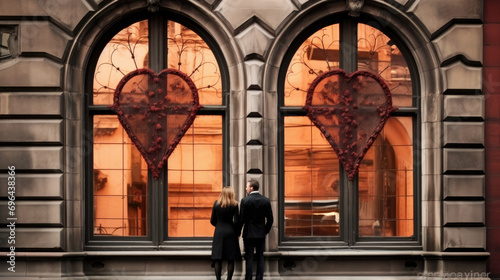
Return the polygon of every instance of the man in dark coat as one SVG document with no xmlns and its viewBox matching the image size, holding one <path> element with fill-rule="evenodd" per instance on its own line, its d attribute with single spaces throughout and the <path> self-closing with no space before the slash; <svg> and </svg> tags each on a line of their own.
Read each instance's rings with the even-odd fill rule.
<svg viewBox="0 0 500 280">
<path fill-rule="evenodd" d="M 247 182 L 246 192 L 248 196 L 242 199 L 240 205 L 240 220 L 243 226 L 243 237 L 245 252 L 246 269 L 245 280 L 252 280 L 253 267 L 254 249 L 257 262 L 256 280 L 262 280 L 264 271 L 264 258 L 263 254 L 265 246 L 265 237 L 269 232 L 273 223 L 273 215 L 270 200 L 259 193 L 259 181 L 251 180 Z"/>
</svg>

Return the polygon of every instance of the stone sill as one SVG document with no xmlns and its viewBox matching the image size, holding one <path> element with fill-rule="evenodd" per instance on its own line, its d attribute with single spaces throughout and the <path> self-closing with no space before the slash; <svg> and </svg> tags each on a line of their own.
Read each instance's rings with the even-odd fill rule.
<svg viewBox="0 0 500 280">
<path fill-rule="evenodd" d="M 265 252 L 266 257 L 296 257 L 319 256 L 346 257 L 371 257 L 375 256 L 386 257 L 413 256 L 418 256 L 426 258 L 460 258 L 469 257 L 486 258 L 490 256 L 490 252 L 434 252 L 412 251 L 400 251 L 394 250 L 390 251 L 384 250 L 301 250 L 298 251 Z M 76 252 L 16 252 L 16 258 L 75 258 L 98 257 L 187 257 L 210 257 L 211 253 L 209 250 L 185 250 L 183 251 L 98 251 Z"/>
</svg>

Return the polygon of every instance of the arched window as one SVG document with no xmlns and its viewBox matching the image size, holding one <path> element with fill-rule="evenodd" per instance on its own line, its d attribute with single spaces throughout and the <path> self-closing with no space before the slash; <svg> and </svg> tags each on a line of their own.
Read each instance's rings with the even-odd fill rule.
<svg viewBox="0 0 500 280">
<path fill-rule="evenodd" d="M 282 63 L 279 82 L 280 94 L 279 105 L 281 128 L 279 136 L 281 147 L 280 158 L 281 212 L 283 216 L 281 228 L 281 239 L 285 241 L 318 237 L 349 246 L 359 245 L 364 241 L 382 240 L 415 241 L 419 218 L 415 216 L 418 196 L 418 155 L 418 128 L 419 109 L 416 85 L 411 61 L 408 57 L 403 46 L 389 30 L 382 29 L 373 21 L 361 21 L 348 17 L 342 17 L 338 22 L 323 21 L 307 29 L 292 45 Z M 309 87 L 317 77 L 326 72 L 340 68 L 349 74 L 359 70 L 371 72 L 382 78 L 390 90 L 393 104 L 398 110 L 391 113 L 383 128 L 365 155 L 354 178 L 349 179 L 339 156 L 320 129 L 309 118 L 304 108 Z M 365 80 L 359 87 L 368 87 L 370 82 Z M 333 140 L 342 141 L 342 136 L 333 135 Z M 339 86 L 332 82 L 331 87 Z"/>
<path fill-rule="evenodd" d="M 223 96 L 226 80 L 218 49 L 204 32 L 191 22 L 176 15 L 157 13 L 122 25 L 95 50 L 91 69 L 88 94 L 88 134 L 92 141 L 92 151 L 88 159 L 88 170 L 94 170 L 89 176 L 87 196 L 91 206 L 87 210 L 88 219 L 87 242 L 90 246 L 96 242 L 105 242 L 143 240 L 155 246 L 173 238 L 211 237 L 214 229 L 209 222 L 212 204 L 217 198 L 221 188 L 226 184 L 226 158 L 225 145 L 227 104 Z M 132 72 L 147 67 L 156 73 L 169 68 L 184 74 L 196 87 L 201 107 L 197 112 L 196 117 L 171 154 L 159 174 L 153 175 L 140 151 L 120 122 L 116 111 L 110 108 L 114 101 L 115 90 L 123 77 Z M 132 129 L 136 135 L 152 133 L 148 126 L 148 120 L 145 115 Z M 176 85 L 172 84 L 163 90 L 173 90 Z M 138 88 L 144 85 L 132 80 Z M 163 125 L 170 125 L 166 119 Z M 175 117 L 167 115 L 167 119 Z"/>
</svg>

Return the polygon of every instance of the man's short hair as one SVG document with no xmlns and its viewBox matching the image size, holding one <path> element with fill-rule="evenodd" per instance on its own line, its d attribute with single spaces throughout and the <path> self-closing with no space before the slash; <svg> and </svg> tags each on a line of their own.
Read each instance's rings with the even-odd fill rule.
<svg viewBox="0 0 500 280">
<path fill-rule="evenodd" d="M 259 182 L 255 180 L 251 179 L 253 180 L 249 180 L 248 182 L 253 189 L 254 191 L 258 191 L 259 189 Z"/>
</svg>

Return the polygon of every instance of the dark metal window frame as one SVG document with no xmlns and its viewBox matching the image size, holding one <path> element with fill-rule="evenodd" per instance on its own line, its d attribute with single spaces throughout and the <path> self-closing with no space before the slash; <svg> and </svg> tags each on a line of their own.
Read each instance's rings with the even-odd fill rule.
<svg viewBox="0 0 500 280">
<path fill-rule="evenodd" d="M 391 38 L 399 48 L 409 67 L 412 81 L 413 106 L 401 108 L 391 115 L 396 116 L 408 116 L 413 118 L 413 150 L 414 178 L 413 186 L 414 190 L 414 235 L 410 237 L 359 237 L 358 198 L 358 175 L 353 181 L 349 181 L 344 170 L 340 168 L 341 173 L 340 178 L 342 187 L 340 191 L 340 231 L 338 237 L 291 237 L 285 236 L 284 214 L 284 187 L 284 129 L 278 129 L 278 150 L 279 190 L 279 248 L 284 249 L 293 249 L 312 247 L 316 247 L 321 243 L 322 247 L 363 249 L 386 248 L 402 250 L 421 250 L 421 187 L 421 137 L 420 126 L 421 122 L 420 105 L 420 89 L 416 65 L 410 53 L 396 32 L 380 23 L 374 18 L 363 16 L 356 18 L 351 17 L 345 13 L 332 17 L 326 18 L 312 24 L 303 30 L 293 42 L 285 55 L 281 65 L 278 81 L 278 123 L 279 127 L 284 128 L 284 119 L 288 116 L 307 116 L 300 106 L 284 106 L 284 97 L 283 93 L 288 66 L 293 56 L 299 47 L 310 35 L 324 27 L 334 24 L 340 24 L 340 68 L 349 73 L 357 70 L 357 27 L 358 23 L 369 25 L 378 29 Z"/>
<path fill-rule="evenodd" d="M 129 25 L 142 20 L 148 20 L 149 36 L 149 67 L 158 73 L 168 65 L 165 51 L 167 47 L 167 20 L 178 22 L 194 31 L 205 41 L 212 51 L 218 63 L 222 85 L 222 105 L 206 105 L 198 111 L 198 115 L 217 115 L 222 116 L 223 150 L 223 185 L 230 185 L 229 163 L 229 78 L 228 69 L 218 44 L 203 28 L 187 17 L 171 12 L 162 10 L 155 13 L 147 13 L 146 11 L 122 18 L 127 19 L 113 25 L 97 38 L 88 64 L 85 82 L 85 106 L 86 110 L 85 129 L 86 152 L 85 165 L 86 170 L 85 197 L 85 250 L 166 250 L 177 247 L 182 248 L 209 248 L 211 244 L 211 237 L 168 237 L 168 219 L 166 211 L 168 200 L 168 189 L 167 166 L 165 166 L 158 180 L 154 180 L 149 171 L 148 178 L 148 214 L 147 218 L 148 230 L 147 236 L 94 236 L 93 199 L 93 117 L 97 115 L 112 115 L 116 114 L 105 105 L 92 105 L 93 87 L 93 79 L 98 58 L 102 50 L 115 34 Z"/>
</svg>

